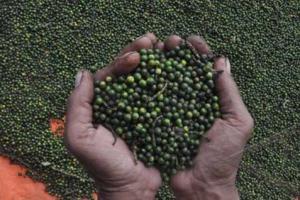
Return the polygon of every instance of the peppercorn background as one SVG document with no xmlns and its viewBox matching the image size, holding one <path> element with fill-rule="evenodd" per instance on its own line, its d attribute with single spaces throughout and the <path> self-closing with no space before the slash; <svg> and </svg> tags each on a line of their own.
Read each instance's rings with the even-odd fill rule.
<svg viewBox="0 0 300 200">
<path fill-rule="evenodd" d="M 93 182 L 75 159 L 68 154 L 60 137 L 53 136 L 49 129 L 49 118 L 61 118 L 65 115 L 66 100 L 73 87 L 75 74 L 81 67 L 95 71 L 111 61 L 121 48 L 131 40 L 149 31 L 154 32 L 163 40 L 170 34 L 186 35 L 195 34 L 202 35 L 216 52 L 228 56 L 232 65 L 232 73 L 241 91 L 242 96 L 256 123 L 253 137 L 246 149 L 239 173 L 238 184 L 242 199 L 278 199 L 287 200 L 300 191 L 299 182 L 300 178 L 299 165 L 299 131 L 293 129 L 300 121 L 300 31 L 300 2 L 296 0 L 252 1 L 215 0 L 193 1 L 168 0 L 146 1 L 91 1 L 77 0 L 62 1 L 38 0 L 19 1 L 2 0 L 0 4 L 0 81 L 0 154 L 7 154 L 25 164 L 31 169 L 30 175 L 46 183 L 49 192 L 67 199 L 89 196 L 94 189 Z M 158 199 L 171 199 L 168 189 L 164 188 L 159 195 Z"/>
</svg>

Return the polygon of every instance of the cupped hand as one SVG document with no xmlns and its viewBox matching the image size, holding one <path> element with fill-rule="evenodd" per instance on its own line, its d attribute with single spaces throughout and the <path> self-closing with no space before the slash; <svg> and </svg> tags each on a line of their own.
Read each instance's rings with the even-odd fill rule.
<svg viewBox="0 0 300 200">
<path fill-rule="evenodd" d="M 214 65 L 214 69 L 223 71 L 215 80 L 217 93 L 220 98 L 220 102 L 222 117 L 216 120 L 211 128 L 207 132 L 202 139 L 198 154 L 194 160 L 192 168 L 178 173 L 171 179 L 171 185 L 177 199 L 190 200 L 231 200 L 240 199 L 235 184 L 236 176 L 244 148 L 251 135 L 253 127 L 253 120 L 242 100 L 238 88 L 231 75 L 230 68 L 230 64 L 228 58 L 220 57 L 215 60 Z M 201 54 L 211 54 L 210 49 L 206 42 L 199 36 L 191 36 L 186 40 Z M 182 39 L 177 36 L 172 36 L 165 42 L 165 46 L 172 48 L 180 43 Z"/>
<path fill-rule="evenodd" d="M 87 71 L 82 71 L 77 74 L 74 89 L 68 100 L 66 128 L 64 140 L 67 147 L 72 154 L 82 163 L 89 173 L 94 179 L 98 188 L 101 199 L 146 199 L 154 199 L 155 194 L 161 183 L 161 179 L 158 171 L 153 168 L 146 168 L 141 162 L 135 163 L 134 157 L 125 143 L 122 139 L 117 138 L 117 142 L 113 145 L 114 141 L 114 137 L 111 132 L 101 125 L 96 126 L 92 122 L 92 108 L 91 104 L 94 96 L 94 80 L 102 80 L 109 76 L 116 76 L 128 73 L 134 69 L 140 63 L 140 58 L 137 51 L 143 48 L 151 48 L 157 43 L 156 38 L 153 34 L 149 33 L 139 38 L 124 48 L 116 59 L 108 66 L 100 70 L 93 76 Z"/>
</svg>

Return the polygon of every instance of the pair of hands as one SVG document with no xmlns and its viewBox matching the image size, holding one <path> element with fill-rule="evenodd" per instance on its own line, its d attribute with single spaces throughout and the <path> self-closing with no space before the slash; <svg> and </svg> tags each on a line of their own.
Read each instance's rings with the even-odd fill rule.
<svg viewBox="0 0 300 200">
<path fill-rule="evenodd" d="M 138 51 L 143 48 L 158 48 L 168 50 L 173 49 L 183 40 L 175 35 L 169 37 L 164 43 L 157 40 L 156 36 L 151 33 L 147 33 L 126 46 L 111 64 L 97 72 L 94 76 L 87 71 L 81 71 L 76 75 L 75 88 L 70 96 L 68 101 L 65 143 L 70 152 L 80 161 L 95 180 L 101 197 L 105 200 L 124 199 L 153 199 L 162 181 L 158 170 L 154 168 L 147 168 L 140 161 L 136 166 L 131 152 L 123 140 L 119 138 L 113 147 L 114 138 L 111 132 L 101 125 L 95 126 L 92 122 L 92 102 L 94 94 L 93 84 L 94 80 L 103 80 L 108 76 L 115 76 L 128 73 L 138 66 L 140 59 Z M 253 120 L 242 100 L 236 84 L 230 74 L 230 64 L 227 58 L 222 57 L 215 60 L 214 65 L 215 70 L 223 70 L 216 82 L 216 89 L 220 99 L 222 118 L 216 120 L 201 142 L 199 153 L 194 160 L 193 167 L 184 171 L 178 172 L 171 180 L 171 187 L 177 199 L 192 200 L 208 200 L 220 199 L 229 200 L 240 199 L 235 184 L 236 175 L 245 145 L 250 137 L 253 126 Z M 210 54 L 210 49 L 204 40 L 198 36 L 191 36 L 186 40 L 201 54 Z"/>
</svg>

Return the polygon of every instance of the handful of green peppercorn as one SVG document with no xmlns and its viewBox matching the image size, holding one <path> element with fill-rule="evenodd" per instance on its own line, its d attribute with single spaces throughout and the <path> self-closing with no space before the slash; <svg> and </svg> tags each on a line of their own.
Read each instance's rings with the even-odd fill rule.
<svg viewBox="0 0 300 200">
<path fill-rule="evenodd" d="M 144 49 L 140 50 L 141 61 L 138 67 L 132 73 L 114 78 L 108 76 L 105 80 L 95 82 L 95 98 L 93 104 L 93 108 L 94 122 L 102 124 L 111 130 L 113 134 L 119 136 L 127 143 L 137 160 L 141 161 L 147 166 L 155 166 L 161 171 L 164 179 L 167 180 L 171 175 L 192 165 L 192 160 L 197 153 L 201 137 L 212 125 L 215 119 L 221 116 L 219 109 L 218 97 L 215 93 L 214 77 L 215 73 L 212 67 L 212 56 L 199 55 L 186 43 L 184 42 L 173 50 L 169 51 L 162 51 L 158 49 Z"/>
</svg>

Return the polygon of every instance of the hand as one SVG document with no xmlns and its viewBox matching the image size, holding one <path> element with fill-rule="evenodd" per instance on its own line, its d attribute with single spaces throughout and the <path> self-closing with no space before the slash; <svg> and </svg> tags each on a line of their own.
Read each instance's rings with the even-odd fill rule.
<svg viewBox="0 0 300 200">
<path fill-rule="evenodd" d="M 142 199 L 154 199 L 156 191 L 159 187 L 161 183 L 161 179 L 158 171 L 153 168 L 147 168 L 140 162 L 135 164 L 133 155 L 123 140 L 117 137 L 117 142 L 113 145 L 114 139 L 113 134 L 101 125 L 96 128 L 92 121 L 92 108 L 91 104 L 94 94 L 93 77 L 88 71 L 82 71 L 77 74 L 75 84 L 75 88 L 69 98 L 68 103 L 66 129 L 64 140 L 67 147 L 74 156 L 80 161 L 95 180 L 97 186 L 102 200 L 106 200 L 121 199 L 125 200 Z M 114 76 L 127 73 L 133 70 L 140 62 L 140 58 L 137 51 L 143 48 L 152 48 L 157 39 L 153 34 L 149 33 L 137 39 L 122 50 L 120 54 L 114 62 L 108 66 L 98 71 L 95 75 L 95 80 L 102 80 L 109 76 Z"/>
<path fill-rule="evenodd" d="M 235 181 L 243 150 L 251 134 L 253 127 L 253 120 L 242 100 L 238 88 L 233 79 L 230 73 L 230 64 L 228 59 L 222 57 L 215 60 L 214 65 L 214 70 L 224 70 L 216 80 L 216 89 L 220 99 L 222 118 L 216 120 L 213 125 L 204 136 L 199 149 L 199 152 L 194 161 L 192 168 L 178 173 L 171 179 L 171 186 L 177 199 L 192 200 L 235 200 L 240 199 L 235 185 Z M 198 36 L 191 36 L 186 40 L 201 54 L 210 54 L 210 49 L 204 40 Z M 172 40 L 165 41 L 167 46 L 175 46 L 182 40 L 177 36 L 172 36 Z"/>
</svg>

